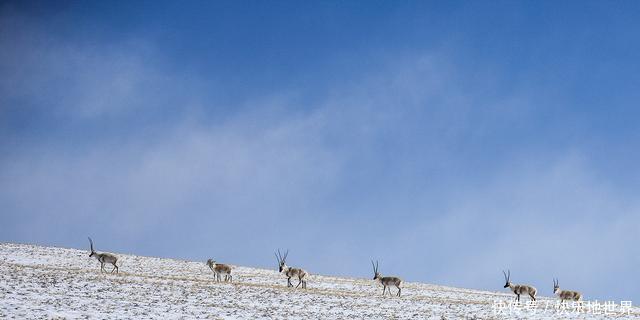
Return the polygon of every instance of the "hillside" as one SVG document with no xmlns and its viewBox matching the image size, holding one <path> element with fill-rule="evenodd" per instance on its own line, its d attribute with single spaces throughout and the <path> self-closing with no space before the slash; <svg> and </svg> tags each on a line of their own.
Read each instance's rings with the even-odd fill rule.
<svg viewBox="0 0 640 320">
<path fill-rule="evenodd" d="M 286 288 L 286 279 L 274 270 L 269 270 L 235 266 L 233 283 L 215 283 L 211 272 L 204 263 L 119 254 L 120 274 L 101 274 L 97 260 L 88 257 L 88 250 L 81 250 L 6 243 L 0 245 L 0 318 L 31 319 L 193 319 L 394 319 L 615 319 L 640 318 L 640 309 L 633 307 L 630 314 L 621 314 L 618 309 L 611 315 L 588 313 L 561 313 L 554 308 L 555 299 L 540 297 L 536 311 L 511 311 L 504 309 L 504 314 L 496 314 L 496 301 L 510 301 L 514 297 L 506 291 L 500 292 L 479 291 L 418 283 L 405 283 L 402 297 L 381 296 L 382 288 L 369 279 L 355 279 L 316 275 L 310 276 L 307 290 Z"/>
</svg>

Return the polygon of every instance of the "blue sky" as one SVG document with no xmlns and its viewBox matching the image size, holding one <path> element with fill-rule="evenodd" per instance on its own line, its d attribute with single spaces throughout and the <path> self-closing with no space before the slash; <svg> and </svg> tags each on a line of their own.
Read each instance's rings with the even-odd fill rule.
<svg viewBox="0 0 640 320">
<path fill-rule="evenodd" d="M 89 234 L 101 250 L 206 261 L 210 257 L 236 264 L 275 268 L 274 248 L 290 248 L 290 264 L 303 266 L 313 273 L 372 277 L 368 259 L 380 259 L 380 271 L 414 281 L 502 291 L 502 269 L 511 269 L 513 281 L 534 284 L 542 295 L 551 295 L 553 277 L 559 278 L 561 285 L 582 291 L 587 299 L 640 300 L 638 284 L 640 207 L 639 91 L 640 7 L 637 2 L 507 1 L 503 2 L 347 1 L 308 3 L 279 1 L 105 2 L 3 2 L 0 12 L 0 240 L 84 248 Z"/>
</svg>

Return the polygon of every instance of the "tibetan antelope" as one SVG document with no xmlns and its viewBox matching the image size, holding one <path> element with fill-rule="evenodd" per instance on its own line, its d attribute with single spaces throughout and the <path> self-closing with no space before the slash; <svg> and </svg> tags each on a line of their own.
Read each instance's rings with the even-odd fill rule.
<svg viewBox="0 0 640 320">
<path fill-rule="evenodd" d="M 288 283 L 287 286 L 289 287 L 293 287 L 291 280 L 292 277 L 297 277 L 299 281 L 295 288 L 298 288 L 302 283 L 302 288 L 305 289 L 307 288 L 307 283 L 306 279 L 308 275 L 307 271 L 303 269 L 290 267 L 286 265 L 286 261 L 288 254 L 288 249 L 283 256 L 281 254 L 279 248 L 277 253 L 273 252 L 278 260 L 279 268 L 279 272 L 284 274 L 287 278 Z"/>
<path fill-rule="evenodd" d="M 390 287 L 393 285 L 398 289 L 397 296 L 400 297 L 401 293 L 401 286 L 403 281 L 400 278 L 391 276 L 384 277 L 378 273 L 378 260 L 374 264 L 373 260 L 371 260 L 374 272 L 374 276 L 373 280 L 378 280 L 383 286 L 383 296 L 385 295 L 385 291 L 388 289 L 390 295 L 391 295 L 391 291 Z"/>
<path fill-rule="evenodd" d="M 115 255 L 108 253 L 99 253 L 94 250 L 92 239 L 88 237 L 90 244 L 91 252 L 89 256 L 90 257 L 95 257 L 101 264 L 101 270 L 102 272 L 106 272 L 105 267 L 104 269 L 105 263 L 109 263 L 113 265 L 113 269 L 111 271 L 112 274 L 115 270 L 116 273 L 120 272 L 116 263 L 118 259 Z"/>
<path fill-rule="evenodd" d="M 211 259 L 208 259 L 206 263 L 213 272 L 216 279 L 217 279 L 217 283 L 221 281 L 221 275 L 224 275 L 224 280 L 225 282 L 230 281 L 232 282 L 232 277 L 231 273 L 232 269 L 229 265 L 216 263 L 217 262 Z"/>
<path fill-rule="evenodd" d="M 517 295 L 516 300 L 520 302 L 520 295 L 525 293 L 529 295 L 531 299 L 531 300 L 536 301 L 536 300 L 535 296 L 537 292 L 537 288 L 527 285 L 521 285 L 517 284 L 515 285 L 510 282 L 510 271 L 509 269 L 508 274 L 503 271 L 506 283 L 505 282 L 504 288 L 510 288 L 513 293 Z"/>
<path fill-rule="evenodd" d="M 558 283 L 558 279 L 554 279 L 554 288 L 553 292 L 561 299 L 561 302 L 564 302 L 566 300 L 579 301 L 582 299 L 582 295 L 580 292 L 574 291 L 565 290 L 561 290 Z"/>
</svg>

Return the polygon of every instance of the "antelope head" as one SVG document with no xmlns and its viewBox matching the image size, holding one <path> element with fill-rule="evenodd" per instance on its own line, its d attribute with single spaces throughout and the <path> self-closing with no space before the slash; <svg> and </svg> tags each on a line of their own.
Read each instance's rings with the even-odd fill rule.
<svg viewBox="0 0 640 320">
<path fill-rule="evenodd" d="M 554 287 L 553 292 L 555 295 L 560 290 L 559 283 L 558 279 L 553 278 L 555 279 L 553 279 L 554 283 Z"/>
<path fill-rule="evenodd" d="M 88 238 L 90 243 L 90 247 L 91 253 L 90 251 L 89 257 L 94 257 L 92 256 L 96 255 L 96 252 L 95 252 L 92 240 L 89 236 Z"/>
<path fill-rule="evenodd" d="M 381 278 L 381 276 L 378 271 L 378 261 L 375 262 L 375 265 L 372 259 L 371 261 L 373 267 L 374 275 L 374 276 L 373 280 L 377 280 Z"/>
<path fill-rule="evenodd" d="M 286 261 L 288 254 L 288 250 L 286 251 L 284 255 L 282 255 L 279 249 L 278 249 L 277 253 L 274 252 L 275 255 L 278 260 L 279 268 L 279 272 L 282 272 L 287 270 L 288 268 L 286 265 Z"/>
<path fill-rule="evenodd" d="M 506 284 L 505 282 L 504 288 L 506 288 L 511 287 L 512 283 L 511 285 L 510 278 L 510 270 L 508 270 L 508 273 L 505 273 L 503 269 L 504 278 L 505 276 L 505 280 Z"/>
</svg>

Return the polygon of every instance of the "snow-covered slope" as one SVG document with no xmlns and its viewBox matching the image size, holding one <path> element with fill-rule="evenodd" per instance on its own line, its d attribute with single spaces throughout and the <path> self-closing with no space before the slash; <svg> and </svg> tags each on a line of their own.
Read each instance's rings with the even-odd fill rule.
<svg viewBox="0 0 640 320">
<path fill-rule="evenodd" d="M 235 266 L 234 280 L 232 284 L 214 282 L 212 273 L 204 263 L 128 255 L 119 255 L 120 274 L 100 274 L 98 261 L 88 257 L 88 252 L 81 250 L 7 243 L 0 245 L 0 318 L 31 319 L 117 319 L 190 319 L 194 318 L 211 319 L 231 318 L 250 319 L 264 318 L 291 319 L 489 319 L 585 319 L 640 318 L 640 310 L 634 306 L 629 314 L 622 314 L 619 309 L 611 315 L 567 312 L 561 314 L 554 306 L 555 300 L 541 297 L 535 311 L 513 311 L 497 308 L 496 301 L 510 301 L 514 297 L 506 292 L 488 292 L 417 283 L 405 283 L 402 297 L 381 296 L 382 289 L 369 279 L 356 279 L 311 275 L 307 290 L 286 288 L 286 279 L 275 271 Z"/>
</svg>

